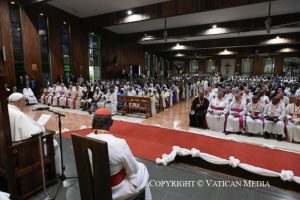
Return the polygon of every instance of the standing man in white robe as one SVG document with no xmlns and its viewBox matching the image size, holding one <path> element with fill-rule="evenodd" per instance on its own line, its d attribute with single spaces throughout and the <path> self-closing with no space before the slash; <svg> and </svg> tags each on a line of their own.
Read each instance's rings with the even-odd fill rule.
<svg viewBox="0 0 300 200">
<path fill-rule="evenodd" d="M 287 130 L 289 141 L 291 141 L 300 142 L 300 95 L 298 96 L 296 96 L 296 98 L 295 103 L 289 104 L 286 109 L 286 117 L 288 121 L 287 124 Z"/>
<path fill-rule="evenodd" d="M 264 125 L 265 123 L 264 130 L 264 136 L 266 139 L 269 138 L 270 134 L 274 134 L 277 138 L 277 140 L 281 141 L 283 137 L 284 138 L 285 138 L 284 129 L 284 124 L 283 119 L 285 116 L 285 108 L 283 104 L 281 103 L 280 102 L 280 98 L 277 96 L 276 95 L 268 105 L 266 105 L 264 112 Z"/>
<path fill-rule="evenodd" d="M 109 131 L 113 123 L 112 114 L 107 108 L 99 108 L 95 113 L 93 120 L 92 125 L 94 132 L 86 136 L 88 137 L 107 142 L 109 158 L 110 170 L 112 181 L 112 199 L 126 199 L 136 194 L 145 188 L 145 200 L 152 200 L 150 189 L 148 183 L 149 178 L 149 174 L 147 169 L 143 163 L 137 162 L 132 154 L 130 149 L 128 145 L 125 140 L 116 137 L 112 135 Z M 121 175 L 122 179 L 120 181 L 119 179 L 115 181 L 116 177 L 120 177 Z"/>
<path fill-rule="evenodd" d="M 262 104 L 259 101 L 259 100 L 258 96 L 254 95 L 251 102 L 247 104 L 247 109 L 246 126 L 246 130 L 249 134 L 249 136 L 252 136 L 254 134 L 258 134 L 263 135 L 263 112 L 264 108 Z"/>
<path fill-rule="evenodd" d="M 226 102 L 223 96 L 224 96 L 223 90 L 222 92 L 221 89 L 218 93 L 217 97 L 211 100 L 206 117 L 207 124 L 210 130 L 220 132 L 224 132 L 225 112 L 226 112 L 225 108 L 226 106 Z"/>
</svg>

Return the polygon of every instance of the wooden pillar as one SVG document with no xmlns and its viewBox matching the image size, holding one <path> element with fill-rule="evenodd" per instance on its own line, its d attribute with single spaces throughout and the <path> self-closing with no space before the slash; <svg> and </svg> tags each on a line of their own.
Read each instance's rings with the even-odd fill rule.
<svg viewBox="0 0 300 200">
<path fill-rule="evenodd" d="M 259 56 L 255 56 L 253 60 L 253 75 L 261 75 L 262 73 L 262 58 Z"/>
<path fill-rule="evenodd" d="M 275 57 L 275 66 L 274 73 L 275 75 L 279 74 L 277 75 L 282 75 L 283 73 L 283 64 L 284 64 L 283 60 L 283 56 L 284 55 L 280 54 L 276 56 Z"/>
</svg>

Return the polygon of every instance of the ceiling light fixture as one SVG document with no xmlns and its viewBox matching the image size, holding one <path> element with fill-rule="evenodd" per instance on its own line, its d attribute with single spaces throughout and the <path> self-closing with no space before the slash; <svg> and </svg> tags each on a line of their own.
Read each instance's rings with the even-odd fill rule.
<svg viewBox="0 0 300 200">
<path fill-rule="evenodd" d="M 44 14 L 42 13 L 40 13 L 40 16 L 44 16 Z"/>
<path fill-rule="evenodd" d="M 127 13 L 128 15 L 132 15 L 132 11 L 130 10 L 128 10 Z"/>
<path fill-rule="evenodd" d="M 16 3 L 13 1 L 9 2 L 13 5 Z"/>
<path fill-rule="evenodd" d="M 67 24 L 66 20 L 65 22 L 64 20 L 63 24 Z"/>
</svg>

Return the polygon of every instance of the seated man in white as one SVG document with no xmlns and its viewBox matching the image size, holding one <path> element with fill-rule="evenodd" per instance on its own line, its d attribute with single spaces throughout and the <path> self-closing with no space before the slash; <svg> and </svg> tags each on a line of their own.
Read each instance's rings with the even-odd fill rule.
<svg viewBox="0 0 300 200">
<path fill-rule="evenodd" d="M 265 106 L 264 115 L 264 125 L 265 123 L 264 130 L 264 136 L 265 138 L 269 138 L 270 134 L 272 134 L 276 135 L 277 139 L 277 140 L 281 141 L 283 137 L 284 138 L 285 138 L 284 129 L 284 124 L 283 119 L 285 116 L 285 108 L 283 104 L 281 102 L 280 104 L 280 99 L 278 96 L 274 96 L 276 97 L 273 97 L 271 102 Z"/>
<path fill-rule="evenodd" d="M 48 98 L 52 95 L 50 94 L 54 91 L 53 90 L 50 86 L 49 83 L 44 89 L 40 99 L 41 104 L 48 104 Z"/>
<path fill-rule="evenodd" d="M 246 128 L 250 136 L 253 134 L 258 134 L 262 135 L 263 133 L 263 112 L 264 108 L 262 104 L 259 101 L 259 97 L 255 95 L 252 98 L 252 102 L 248 103 L 247 106 Z"/>
<path fill-rule="evenodd" d="M 66 86 L 65 87 L 64 83 L 61 83 L 57 90 L 56 94 L 55 95 L 52 99 L 53 99 L 52 104 L 54 106 L 66 106 L 64 105 L 60 105 L 59 103 L 61 102 L 60 99 L 61 98 L 65 97 L 67 93 L 67 89 L 68 90 Z"/>
<path fill-rule="evenodd" d="M 209 129 L 213 131 L 224 132 L 225 112 L 226 112 L 225 108 L 226 106 L 226 102 L 224 97 L 224 92 L 220 90 L 218 93 L 217 97 L 213 99 L 212 100 L 208 109 L 208 111 L 206 115 L 206 119 L 207 123 Z"/>
<path fill-rule="evenodd" d="M 38 103 L 37 99 L 34 94 L 30 87 L 29 88 L 29 84 L 26 84 L 26 86 L 23 90 L 23 94 L 26 99 L 26 100 L 28 103 L 29 104 L 36 104 Z"/>
<path fill-rule="evenodd" d="M 70 108 L 75 109 L 80 109 L 81 98 L 83 95 L 82 91 L 80 87 L 79 83 L 76 83 L 76 85 L 73 90 L 72 93 L 72 98 L 70 99 L 69 100 L 68 104 Z"/>
<path fill-rule="evenodd" d="M 55 84 L 53 84 L 52 91 L 48 96 L 49 96 L 48 99 L 48 103 L 49 107 L 51 105 L 53 105 L 53 97 L 57 96 L 55 95 L 58 94 L 59 90 L 59 87 Z"/>
<path fill-rule="evenodd" d="M 286 116 L 288 121 L 287 124 L 287 129 L 288 137 L 290 141 L 300 142 L 300 95 L 298 96 L 296 96 L 296 98 L 295 103 L 289 104 L 286 109 Z"/>
<path fill-rule="evenodd" d="M 227 110 L 229 113 L 229 117 L 228 115 L 225 131 L 225 133 L 228 134 L 228 132 L 232 132 L 240 134 L 240 133 L 246 131 L 244 130 L 245 126 L 244 127 L 245 120 L 246 106 L 244 101 L 242 101 L 241 96 L 241 94 L 237 93 L 235 93 L 234 96 L 234 100 L 228 105 Z"/>
<path fill-rule="evenodd" d="M 26 103 L 24 95 L 20 93 L 12 93 L 8 98 L 9 103 L 8 106 L 8 110 L 10 123 L 11 133 L 11 137 L 13 142 L 24 140 L 30 138 L 34 134 L 45 132 L 45 128 L 23 112 L 22 110 L 25 108 Z M 61 161 L 60 160 L 60 148 L 59 150 L 58 144 L 56 140 L 53 140 L 55 152 L 55 158 L 57 174 L 58 172 L 59 174 L 61 169 L 60 165 Z"/>
<path fill-rule="evenodd" d="M 148 185 L 149 178 L 149 174 L 147 169 L 143 163 L 137 162 L 132 154 L 128 145 L 124 139 L 117 138 L 108 132 L 109 131 L 113 123 L 111 111 L 106 108 L 99 108 L 95 113 L 93 120 L 92 125 L 94 132 L 86 136 L 88 137 L 100 140 L 107 142 L 109 158 L 110 170 L 112 181 L 112 198 L 115 199 L 122 200 L 132 196 L 145 188 L 145 199 L 148 200 L 152 199 L 149 186 Z"/>
<path fill-rule="evenodd" d="M 10 198 L 9 199 L 10 195 L 10 194 L 3 192 L 0 191 L 0 199 L 3 200 L 9 200 Z"/>
</svg>

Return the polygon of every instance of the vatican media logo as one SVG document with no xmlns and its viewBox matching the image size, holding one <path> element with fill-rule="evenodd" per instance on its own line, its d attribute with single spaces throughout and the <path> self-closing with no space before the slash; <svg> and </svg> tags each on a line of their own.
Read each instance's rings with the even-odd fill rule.
<svg viewBox="0 0 300 200">
<path fill-rule="evenodd" d="M 201 188 L 203 187 L 222 188 L 243 187 L 254 188 L 271 187 L 268 181 L 264 181 L 244 180 L 237 180 L 233 181 L 229 180 L 216 180 L 209 179 L 205 180 L 175 180 L 150 180 L 149 182 L 149 186 L 152 187 L 176 187 L 174 188 L 197 187 Z"/>
<path fill-rule="evenodd" d="M 268 181 L 263 181 L 245 180 L 238 180 L 234 181 L 226 180 L 198 180 L 197 185 L 200 187 L 205 187 L 203 186 L 211 187 L 222 188 L 241 187 L 247 187 L 254 188 L 259 187 L 257 188 L 264 187 L 271 187 Z"/>
</svg>

